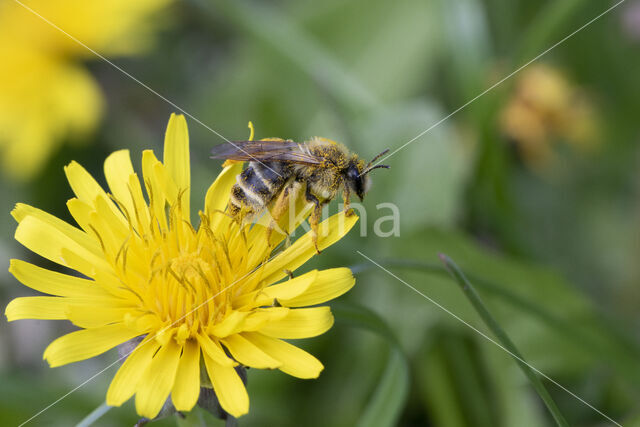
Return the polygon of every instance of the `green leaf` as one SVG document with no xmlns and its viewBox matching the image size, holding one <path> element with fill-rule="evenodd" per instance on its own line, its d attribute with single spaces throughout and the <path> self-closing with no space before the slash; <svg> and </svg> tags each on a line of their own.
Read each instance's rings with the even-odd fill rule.
<svg viewBox="0 0 640 427">
<path fill-rule="evenodd" d="M 530 263 L 496 254 L 459 232 L 430 228 L 411 235 L 392 248 L 394 259 L 401 258 L 401 262 L 390 262 L 382 258 L 382 264 L 389 267 L 432 272 L 428 285 L 419 288 L 468 321 L 472 320 L 474 316 L 463 297 L 446 286 L 447 282 L 442 279 L 443 269 L 436 264 L 410 260 L 419 252 L 424 259 L 435 259 L 439 252 L 444 252 L 455 258 L 465 270 L 474 273 L 467 275 L 478 289 L 482 290 L 492 311 L 507 327 L 509 334 L 518 337 L 518 345 L 537 365 L 544 366 L 545 371 L 569 373 L 581 376 L 591 373 L 603 364 L 616 372 L 619 379 L 634 387 L 640 380 L 640 373 L 636 368 L 640 353 L 636 344 L 622 332 L 620 326 L 605 318 L 596 307 L 578 288 L 550 269 Z M 545 348 L 555 348 L 554 352 L 548 352 Z M 421 276 L 411 275 L 417 279 Z"/>
<path fill-rule="evenodd" d="M 569 425 L 544 386 L 538 375 L 538 371 L 533 369 L 524 359 L 515 345 L 487 309 L 472 285 L 453 261 L 445 255 L 441 254 L 440 257 L 452 276 L 459 285 L 484 322 L 498 339 L 503 348 L 515 359 L 517 363 L 528 378 L 536 391 L 544 402 L 552 415 L 558 426 L 564 427 Z"/>
</svg>

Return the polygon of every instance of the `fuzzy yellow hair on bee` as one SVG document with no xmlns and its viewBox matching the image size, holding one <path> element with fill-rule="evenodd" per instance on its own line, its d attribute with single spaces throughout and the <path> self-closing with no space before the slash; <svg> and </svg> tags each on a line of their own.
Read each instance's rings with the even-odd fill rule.
<svg viewBox="0 0 640 427">
<path fill-rule="evenodd" d="M 278 220 L 288 204 L 288 198 L 294 187 L 304 183 L 305 189 L 305 199 L 315 206 L 309 220 L 312 230 L 316 249 L 319 253 L 317 242 L 317 228 L 323 206 L 335 198 L 340 189 L 343 189 L 344 211 L 350 215 L 350 197 L 353 192 L 362 200 L 370 187 L 370 171 L 380 168 L 390 168 L 386 165 L 373 165 L 374 162 L 390 150 L 383 151 L 366 164 L 358 155 L 349 151 L 344 145 L 325 138 L 315 137 L 303 143 L 274 138 L 255 141 L 237 141 L 224 143 L 213 148 L 211 158 L 235 161 L 249 161 L 248 165 L 237 177 L 236 182 L 231 191 L 229 210 L 230 214 L 239 218 L 253 217 L 263 212 L 271 203 L 275 201 L 271 214 L 274 221 Z"/>
</svg>

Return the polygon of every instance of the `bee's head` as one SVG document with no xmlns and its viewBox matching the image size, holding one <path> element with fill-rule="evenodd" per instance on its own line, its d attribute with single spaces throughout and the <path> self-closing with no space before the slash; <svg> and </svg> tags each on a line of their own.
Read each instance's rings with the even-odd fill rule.
<svg viewBox="0 0 640 427">
<path fill-rule="evenodd" d="M 370 178 L 368 175 L 372 170 L 379 168 L 389 168 L 389 165 L 378 165 L 372 166 L 373 162 L 388 152 L 388 149 L 382 152 L 375 157 L 365 166 L 364 162 L 355 156 L 350 160 L 345 171 L 345 182 L 349 189 L 357 195 L 362 202 L 364 196 L 370 188 L 371 183 Z"/>
<path fill-rule="evenodd" d="M 349 190 L 356 194 L 362 202 L 364 196 L 370 185 L 370 178 L 366 175 L 361 174 L 364 169 L 364 162 L 360 161 L 360 162 L 353 160 L 349 162 L 345 172 L 345 183 L 349 188 Z"/>
</svg>

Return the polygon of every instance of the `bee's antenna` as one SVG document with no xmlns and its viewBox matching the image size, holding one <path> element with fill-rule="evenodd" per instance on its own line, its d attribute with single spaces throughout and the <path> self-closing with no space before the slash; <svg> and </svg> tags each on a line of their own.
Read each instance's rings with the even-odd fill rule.
<svg viewBox="0 0 640 427">
<path fill-rule="evenodd" d="M 388 169 L 391 167 L 388 165 L 376 165 L 374 166 L 366 169 L 359 175 L 362 176 L 363 176 L 369 173 L 373 170 L 375 169 L 382 168 Z"/>
<path fill-rule="evenodd" d="M 386 149 L 377 155 L 366 165 L 365 170 L 365 171 L 368 170 L 371 165 L 378 159 L 384 155 L 388 152 L 389 152 L 389 149 Z M 361 173 L 364 174 L 364 173 L 365 172 Z"/>
</svg>

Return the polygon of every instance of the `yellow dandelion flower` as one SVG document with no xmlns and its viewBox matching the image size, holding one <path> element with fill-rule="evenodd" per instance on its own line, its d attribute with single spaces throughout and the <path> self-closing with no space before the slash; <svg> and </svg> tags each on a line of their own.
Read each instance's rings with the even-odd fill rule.
<svg viewBox="0 0 640 427">
<path fill-rule="evenodd" d="M 551 164 L 555 160 L 554 143 L 559 139 L 570 144 L 579 151 L 588 152 L 598 144 L 598 117 L 593 106 L 581 90 L 577 88 L 558 70 L 547 65 L 533 65 L 523 71 L 517 82 L 513 95 L 501 113 L 500 122 L 503 134 L 515 142 L 527 165 L 535 169 L 540 169 Z"/>
<path fill-rule="evenodd" d="M 101 1 L 61 0 L 53 2 L 48 0 L 22 0 L 21 4 L 15 1 L 0 1 L 0 57 L 4 58 L 0 72 L 0 150 L 3 169 L 14 178 L 25 179 L 32 177 L 43 165 L 49 156 L 64 138 L 78 138 L 92 130 L 101 116 L 103 105 L 102 95 L 96 82 L 78 61 L 94 57 L 92 53 L 68 36 L 73 37 L 103 55 L 108 56 L 134 54 L 149 46 L 155 25 L 152 16 L 166 5 L 170 0 L 147 0 L 135 1 L 119 0 Z M 66 34 L 47 23 L 44 19 L 59 27 Z"/>
<path fill-rule="evenodd" d="M 270 233 L 262 224 L 240 225 L 224 213 L 232 186 L 243 165 L 239 163 L 226 166 L 208 190 L 197 228 L 192 224 L 190 212 L 190 169 L 187 125 L 183 116 L 172 115 L 166 132 L 163 163 L 149 149 L 142 154 L 143 185 L 133 169 L 128 150 L 116 151 L 105 160 L 104 169 L 110 193 L 105 192 L 84 168 L 72 161 L 64 170 L 76 197 L 66 203 L 79 228 L 35 208 L 20 203 L 11 214 L 19 222 L 14 238 L 35 253 L 80 273 L 83 278 L 54 272 L 20 260 L 11 260 L 10 272 L 25 285 L 50 296 L 16 297 L 6 308 L 7 319 L 67 319 L 81 329 L 54 340 L 44 352 L 44 358 L 53 367 L 94 357 L 138 336 L 143 338 L 116 373 L 105 397 L 109 405 L 118 406 L 134 396 L 138 414 L 151 419 L 157 415 L 170 395 L 176 410 L 189 411 L 197 402 L 201 386 L 212 386 L 223 409 L 235 417 L 248 413 L 249 396 L 235 368 L 240 365 L 261 369 L 277 369 L 299 378 L 316 378 L 324 366 L 313 356 L 284 340 L 314 337 L 327 331 L 334 323 L 329 307 L 315 306 L 349 291 L 355 280 L 347 267 L 314 271 L 280 282 L 317 253 L 309 232 L 276 254 L 273 248 L 286 237 L 279 233 Z M 320 223 L 318 245 L 323 249 L 339 240 L 358 220 L 341 212 Z"/>
</svg>

